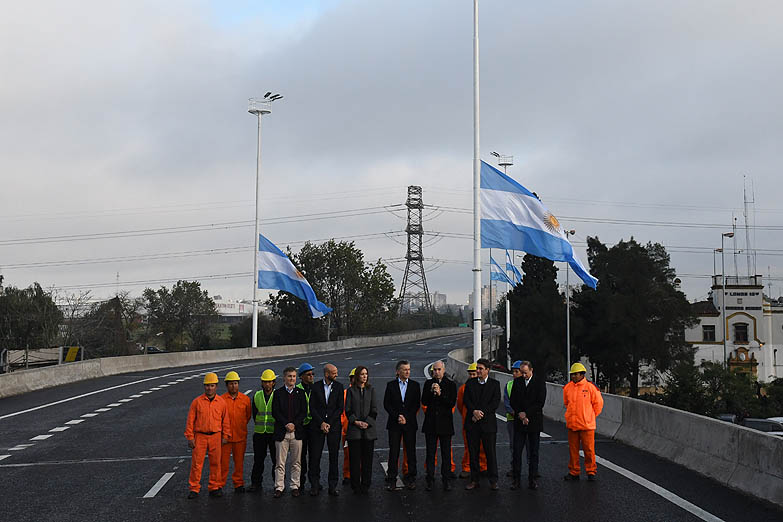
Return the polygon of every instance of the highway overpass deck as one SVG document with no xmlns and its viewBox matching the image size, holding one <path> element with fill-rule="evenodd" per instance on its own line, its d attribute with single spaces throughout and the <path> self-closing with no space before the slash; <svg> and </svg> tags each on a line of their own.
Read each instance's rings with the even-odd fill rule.
<svg viewBox="0 0 783 522">
<path fill-rule="evenodd" d="M 346 485 L 338 498 L 326 496 L 272 499 L 272 477 L 267 466 L 262 494 L 235 495 L 229 483 L 223 498 L 209 498 L 204 491 L 197 500 L 186 500 L 190 458 L 183 432 L 189 401 L 202 392 L 201 374 L 216 370 L 221 376 L 233 368 L 241 374 L 240 392 L 252 393 L 259 388 L 260 371 L 270 366 L 278 375 L 284 367 L 308 361 L 318 368 L 327 362 L 336 363 L 343 383 L 350 369 L 360 363 L 369 367 L 371 382 L 379 386 L 394 377 L 394 363 L 403 357 L 412 361 L 412 377 L 423 383 L 425 366 L 456 348 L 471 344 L 470 334 L 402 344 L 286 358 L 272 358 L 126 374 L 85 381 L 0 400 L 0 480 L 2 484 L 2 514 L 14 520 L 310 520 L 320 518 L 339 520 L 442 520 L 450 516 L 488 520 L 673 521 L 783 521 L 783 508 L 757 500 L 648 453 L 601 437 L 595 442 L 600 457 L 598 482 L 564 483 L 568 454 L 564 425 L 547 420 L 541 450 L 540 490 L 509 491 L 510 480 L 504 476 L 510 465 L 507 434 L 501 421 L 498 442 L 501 491 L 493 492 L 486 486 L 475 492 L 462 491 L 465 481 L 459 479 L 453 492 L 442 491 L 438 481 L 433 492 L 424 491 L 424 436 L 418 436 L 418 488 L 414 491 L 385 492 L 382 471 L 388 457 L 386 432 L 380 429 L 375 453 L 373 485 L 369 496 L 354 496 Z M 461 436 L 454 437 L 454 454 L 458 467 L 463 452 Z M 245 463 L 246 481 L 252 466 L 252 442 Z M 379 426 L 385 425 L 386 414 L 379 403 Z M 322 481 L 325 485 L 327 458 L 322 459 Z"/>
</svg>

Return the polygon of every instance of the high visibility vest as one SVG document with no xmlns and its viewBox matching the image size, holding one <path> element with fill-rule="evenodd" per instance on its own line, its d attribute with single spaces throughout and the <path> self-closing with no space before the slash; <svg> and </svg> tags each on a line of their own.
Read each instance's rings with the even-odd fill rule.
<svg viewBox="0 0 783 522">
<path fill-rule="evenodd" d="M 306 398 L 307 410 L 306 416 L 303 422 L 303 425 L 306 426 L 311 422 L 312 418 L 310 411 L 310 398 L 312 391 L 308 393 L 305 389 L 301 381 L 296 387 L 303 390 Z"/>
<path fill-rule="evenodd" d="M 268 402 L 265 402 L 264 394 L 264 390 L 258 390 L 254 396 L 254 401 L 257 411 L 255 422 L 254 433 L 264 434 L 265 433 L 274 433 L 274 419 L 272 415 L 272 403 L 274 394 L 274 390 L 269 397 Z"/>
<path fill-rule="evenodd" d="M 507 382 L 506 388 L 507 394 L 510 400 L 511 395 L 514 382 L 514 379 L 512 379 Z M 507 421 L 513 421 L 514 417 L 513 413 L 507 413 L 506 416 Z"/>
</svg>

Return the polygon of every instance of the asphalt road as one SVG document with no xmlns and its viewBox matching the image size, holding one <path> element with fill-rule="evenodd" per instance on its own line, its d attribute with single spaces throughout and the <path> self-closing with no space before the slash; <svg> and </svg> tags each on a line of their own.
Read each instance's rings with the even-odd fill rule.
<svg viewBox="0 0 783 522">
<path fill-rule="evenodd" d="M 222 499 L 206 496 L 206 470 L 199 499 L 186 500 L 190 456 L 183 432 L 189 401 L 202 392 L 201 374 L 215 370 L 222 376 L 231 368 L 241 373 L 240 391 L 254 391 L 260 387 L 259 374 L 267 367 L 279 374 L 285 366 L 309 362 L 317 368 L 328 361 L 337 365 L 343 383 L 350 369 L 360 363 L 369 367 L 371 381 L 379 386 L 394 377 L 394 362 L 404 357 L 412 362 L 412 377 L 423 383 L 425 367 L 434 360 L 445 357 L 448 351 L 472 343 L 469 334 L 406 344 L 287 359 L 275 358 L 129 374 L 68 385 L 0 400 L 0 512 L 6 520 L 91 521 L 160 520 L 310 520 L 318 518 L 341 520 L 440 520 L 457 515 L 460 519 L 581 521 L 783 521 L 783 509 L 749 497 L 643 451 L 599 438 L 595 448 L 600 458 L 598 482 L 564 483 L 568 455 L 564 425 L 547 420 L 542 441 L 540 490 L 511 491 L 505 473 L 509 468 L 508 438 L 502 421 L 498 438 L 501 490 L 493 493 L 486 485 L 478 491 L 462 491 L 465 480 L 458 480 L 452 492 L 441 491 L 439 481 L 433 493 L 424 491 L 424 436 L 418 439 L 419 487 L 414 491 L 387 492 L 383 487 L 383 466 L 388 458 L 386 431 L 380 430 L 376 446 L 373 485 L 370 495 L 355 497 L 346 486 L 339 497 L 318 496 L 271 498 L 272 482 L 268 464 L 262 494 L 234 495 L 230 482 Z M 454 455 L 459 465 L 463 450 L 461 437 L 454 437 Z M 245 476 L 248 483 L 252 461 L 252 442 L 246 458 Z M 327 458 L 322 456 L 322 484 L 326 483 Z M 385 425 L 386 415 L 380 404 L 379 426 Z M 154 485 L 165 482 L 156 492 Z"/>
</svg>

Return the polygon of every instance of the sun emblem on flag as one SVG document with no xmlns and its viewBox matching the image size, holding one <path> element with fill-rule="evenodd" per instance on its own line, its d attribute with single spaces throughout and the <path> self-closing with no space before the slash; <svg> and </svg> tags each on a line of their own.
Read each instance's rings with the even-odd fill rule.
<svg viewBox="0 0 783 522">
<path fill-rule="evenodd" d="M 305 279 L 305 277 L 298 269 L 294 269 L 296 270 L 296 274 L 299 278 L 304 279 Z"/>
<path fill-rule="evenodd" d="M 561 226 L 559 222 L 555 216 L 549 212 L 547 212 L 544 217 L 544 224 L 547 229 L 552 233 L 556 233 L 560 231 Z"/>
</svg>

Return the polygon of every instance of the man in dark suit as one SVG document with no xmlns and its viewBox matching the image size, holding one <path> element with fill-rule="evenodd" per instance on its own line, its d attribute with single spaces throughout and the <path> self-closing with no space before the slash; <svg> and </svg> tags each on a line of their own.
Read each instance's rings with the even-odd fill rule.
<svg viewBox="0 0 783 522">
<path fill-rule="evenodd" d="M 440 442 L 441 456 L 440 464 L 444 490 L 452 490 L 449 481 L 451 471 L 450 467 L 451 457 L 451 439 L 454 434 L 453 411 L 456 402 L 457 394 L 456 384 L 445 376 L 445 367 L 442 361 L 437 361 L 432 364 L 431 369 L 432 378 L 426 381 L 423 387 L 421 402 L 426 408 L 422 430 L 425 434 L 426 442 L 426 490 L 431 491 L 434 482 L 435 462 L 438 442 Z"/>
<path fill-rule="evenodd" d="M 339 374 L 336 366 L 327 363 L 324 367 L 324 378 L 311 386 L 312 391 L 310 405 L 310 410 L 312 417 L 312 425 L 310 433 L 310 448 L 309 477 L 311 485 L 311 496 L 317 496 L 320 489 L 320 464 L 324 443 L 327 445 L 329 457 L 328 486 L 328 494 L 336 497 L 339 493 L 337 489 L 339 477 L 339 468 L 338 461 L 342 432 L 341 417 L 344 407 L 344 400 L 343 385 L 335 380 Z"/>
<path fill-rule="evenodd" d="M 384 408 L 388 414 L 387 427 L 389 435 L 389 455 L 387 479 L 387 490 L 392 491 L 397 489 L 396 484 L 401 438 L 406 447 L 408 473 L 403 479 L 408 489 L 415 490 L 415 480 L 417 467 L 416 460 L 416 435 L 418 427 L 416 415 L 420 407 L 420 387 L 418 383 L 410 378 L 410 362 L 401 359 L 396 366 L 397 378 L 387 383 L 384 398 Z"/>
<path fill-rule="evenodd" d="M 284 371 L 284 386 L 275 391 L 272 401 L 272 415 L 274 419 L 274 430 L 276 454 L 275 479 L 275 488 L 274 497 L 279 498 L 283 494 L 286 462 L 290 452 L 291 458 L 291 474 L 289 485 L 292 495 L 296 497 L 300 496 L 301 478 L 301 451 L 304 428 L 303 424 L 307 411 L 307 406 L 304 391 L 296 387 L 297 369 L 289 366 Z"/>
<path fill-rule="evenodd" d="M 543 410 L 546 399 L 546 383 L 544 377 L 534 376 L 532 366 L 529 361 L 522 361 L 520 368 L 522 375 L 514 380 L 510 401 L 514 414 L 513 475 L 512 489 L 520 488 L 522 451 L 527 445 L 528 459 L 528 489 L 537 489 L 538 466 L 539 460 L 540 433 L 543 429 Z"/>
<path fill-rule="evenodd" d="M 479 456 L 481 445 L 485 449 L 487 460 L 487 472 L 492 490 L 498 490 L 498 474 L 496 450 L 497 422 L 495 415 L 501 397 L 499 381 L 489 377 L 490 363 L 487 359 L 481 358 L 477 361 L 477 377 L 469 379 L 465 386 L 463 401 L 466 411 L 464 426 L 468 440 L 470 459 L 470 482 L 464 489 L 471 490 L 479 488 Z"/>
</svg>

